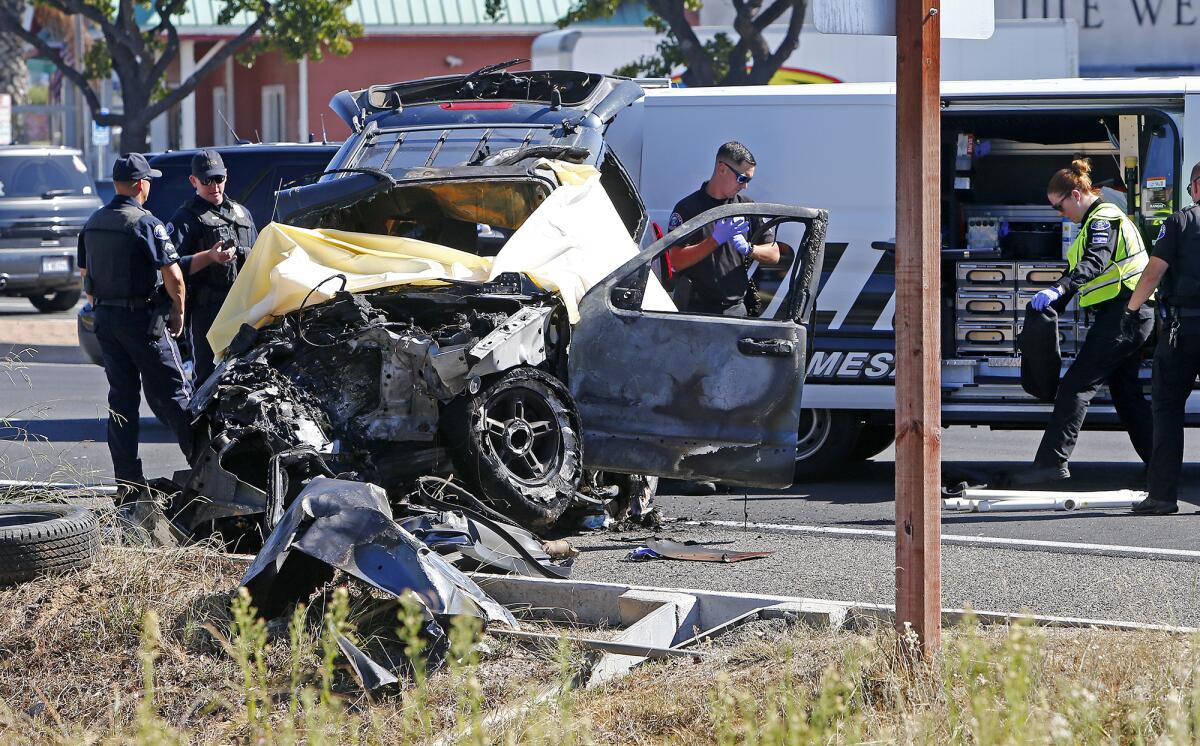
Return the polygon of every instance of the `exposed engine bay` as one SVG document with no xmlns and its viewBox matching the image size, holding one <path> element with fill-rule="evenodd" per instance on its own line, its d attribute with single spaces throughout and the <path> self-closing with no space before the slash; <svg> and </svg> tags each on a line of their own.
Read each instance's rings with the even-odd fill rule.
<svg viewBox="0 0 1200 746">
<path fill-rule="evenodd" d="M 246 326 L 235 339 L 224 362 L 196 395 L 191 406 L 207 442 L 184 489 L 185 527 L 195 532 L 205 524 L 243 517 L 246 531 L 264 515 L 272 526 L 294 496 L 289 488 L 319 474 L 375 483 L 403 495 L 420 475 L 455 473 L 492 508 L 535 528 L 552 525 L 575 499 L 582 476 L 580 424 L 563 384 L 570 325 L 555 294 L 543 293 L 519 275 L 503 275 L 494 283 L 448 283 L 424 288 L 396 288 L 364 294 L 337 293 L 332 301 L 295 311 L 258 330 Z"/>
</svg>

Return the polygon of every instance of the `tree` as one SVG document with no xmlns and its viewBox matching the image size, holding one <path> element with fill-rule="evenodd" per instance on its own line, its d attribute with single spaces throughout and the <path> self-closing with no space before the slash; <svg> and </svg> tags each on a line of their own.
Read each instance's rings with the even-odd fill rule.
<svg viewBox="0 0 1200 746">
<path fill-rule="evenodd" d="M 711 40 L 702 42 L 696 34 L 689 17 L 701 8 L 701 0 L 644 0 L 652 14 L 646 24 L 665 35 L 653 56 L 641 58 L 617 70 L 617 74 L 667 77 L 681 66 L 685 68 L 682 78 L 686 86 L 739 85 L 766 84 L 797 48 L 808 0 L 732 0 L 735 13 L 734 29 L 736 41 L 727 34 L 719 33 Z M 576 0 L 576 4 L 559 23 L 560 27 L 581 21 L 612 16 L 623 0 Z M 773 51 L 764 36 L 765 30 L 789 13 L 786 31 L 780 44 Z"/>
<path fill-rule="evenodd" d="M 0 94 L 5 93 L 11 95 L 13 105 L 25 104 L 28 86 L 28 72 L 26 66 L 24 52 L 24 42 L 16 35 L 5 30 L 0 23 Z M 19 18 L 24 14 L 25 0 L 0 0 L 0 5 L 4 6 L 5 12 Z"/>
<path fill-rule="evenodd" d="M 14 0 L 0 0 L 0 31 L 18 36 L 59 68 L 65 77 L 80 90 L 97 125 L 121 127 L 121 151 L 128 152 L 146 151 L 150 121 L 179 103 L 196 89 L 197 84 L 234 54 L 246 65 L 264 51 L 277 49 L 293 62 L 305 56 L 320 61 L 326 50 L 343 56 L 353 48 L 349 39 L 362 33 L 361 27 L 346 20 L 345 11 L 352 0 L 224 0 L 218 19 L 220 25 L 230 25 L 241 13 L 255 19 L 174 88 L 166 86 L 166 75 L 172 61 L 179 55 L 180 40 L 175 21 L 186 11 L 188 0 L 31 0 L 36 4 L 69 16 L 82 16 L 86 25 L 99 30 L 104 42 L 90 45 L 79 67 L 66 64 L 48 41 L 24 28 Z M 91 84 L 115 73 L 121 85 L 123 111 L 101 114 L 101 101 Z M 142 17 L 150 14 L 148 23 L 138 24 L 139 10 Z"/>
</svg>

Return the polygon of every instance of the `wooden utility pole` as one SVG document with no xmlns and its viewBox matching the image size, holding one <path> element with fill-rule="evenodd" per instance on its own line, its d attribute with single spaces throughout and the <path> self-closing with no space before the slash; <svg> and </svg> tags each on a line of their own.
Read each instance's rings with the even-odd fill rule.
<svg viewBox="0 0 1200 746">
<path fill-rule="evenodd" d="M 896 100 L 897 124 L 896 301 L 895 324 L 896 356 L 896 624 L 903 636 L 910 629 L 919 636 L 920 653 L 928 660 L 940 647 L 941 609 L 940 560 L 940 453 L 941 449 L 940 330 L 940 87 L 940 0 L 896 0 L 897 93 Z"/>
</svg>

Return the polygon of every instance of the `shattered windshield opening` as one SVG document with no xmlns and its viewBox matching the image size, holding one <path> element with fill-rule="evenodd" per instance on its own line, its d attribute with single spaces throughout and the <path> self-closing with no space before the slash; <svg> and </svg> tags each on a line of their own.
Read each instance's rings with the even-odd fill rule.
<svg viewBox="0 0 1200 746">
<path fill-rule="evenodd" d="M 493 179 L 486 180 L 465 180 L 403 185 L 353 205 L 329 213 L 320 220 L 322 227 L 355 232 L 418 239 L 482 256 L 494 256 L 511 236 L 549 195 L 549 184 L 535 179 Z"/>
</svg>

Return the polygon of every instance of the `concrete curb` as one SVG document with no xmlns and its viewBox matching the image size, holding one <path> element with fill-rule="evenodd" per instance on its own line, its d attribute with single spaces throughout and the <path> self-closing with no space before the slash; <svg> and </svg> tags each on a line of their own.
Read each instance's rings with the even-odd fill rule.
<svg viewBox="0 0 1200 746">
<path fill-rule="evenodd" d="M 729 619 L 757 610 L 768 616 L 781 616 L 799 619 L 817 628 L 865 631 L 882 625 L 893 626 L 895 622 L 895 607 L 891 605 L 836 601 L 809 598 L 674 588 L 659 588 L 610 583 L 504 576 L 470 573 L 471 577 L 495 599 L 506 606 L 535 607 L 544 615 L 553 618 L 557 609 L 560 618 L 604 627 L 622 621 L 621 599 L 629 594 L 656 594 L 663 598 L 689 596 L 695 599 L 685 621 L 689 629 L 693 625 L 706 629 L 722 619 Z M 986 625 L 1028 622 L 1040 627 L 1065 628 L 1090 628 L 1114 631 L 1153 631 L 1192 635 L 1200 629 L 1134 622 L 944 608 L 942 612 L 942 626 L 953 626 L 969 616 Z"/>
</svg>

